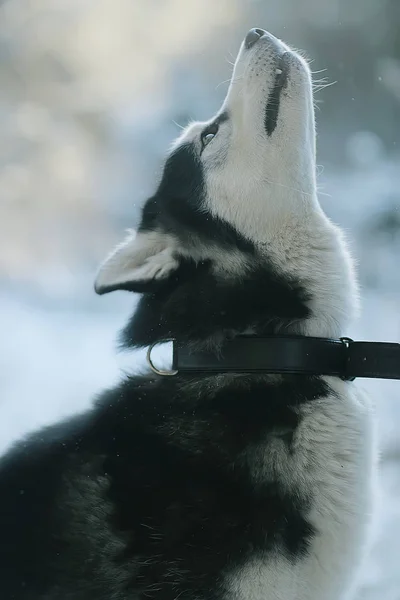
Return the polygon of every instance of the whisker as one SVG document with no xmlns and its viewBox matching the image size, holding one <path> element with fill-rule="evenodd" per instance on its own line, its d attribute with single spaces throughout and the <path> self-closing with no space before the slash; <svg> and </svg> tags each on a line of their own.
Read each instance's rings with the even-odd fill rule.
<svg viewBox="0 0 400 600">
<path fill-rule="evenodd" d="M 230 78 L 221 82 L 217 85 L 215 89 L 217 89 L 222 85 L 230 82 L 233 85 L 237 83 L 243 79 L 243 77 L 241 76 L 237 76 L 236 78 L 232 79 Z"/>
<path fill-rule="evenodd" d="M 328 83 L 319 85 L 314 88 L 313 87 L 314 92 L 318 92 L 328 87 L 330 87 L 338 83 L 337 81 L 335 81 Z"/>
<path fill-rule="evenodd" d="M 322 84 L 329 83 L 329 80 L 326 76 L 325 78 L 315 79 L 313 80 L 312 84 L 314 85 L 318 84 Z"/>
<path fill-rule="evenodd" d="M 225 56 L 225 61 L 230 65 L 233 67 L 235 66 L 235 63 L 230 60 L 226 57 Z"/>
<path fill-rule="evenodd" d="M 311 71 L 312 74 L 315 75 L 313 74 L 318 74 L 324 72 L 328 71 L 327 70 L 327 68 L 323 69 L 315 71 Z"/>
<path fill-rule="evenodd" d="M 269 180 L 265 180 L 267 181 L 267 183 L 288 189 L 288 190 L 303 194 L 307 196 L 312 197 L 313 194 L 288 186 L 285 185 L 281 183 Z"/>
<path fill-rule="evenodd" d="M 172 121 L 179 129 L 184 130 L 185 128 L 185 127 L 181 125 L 174 120 L 172 118 Z"/>
<path fill-rule="evenodd" d="M 269 180 L 265 180 L 267 181 L 267 183 L 281 187 L 310 197 L 314 196 L 311 193 L 301 190 L 288 186 L 285 185 L 281 183 Z M 330 194 L 322 192 L 319 188 L 317 191 L 318 195 L 326 196 L 331 198 L 332 197 Z"/>
<path fill-rule="evenodd" d="M 215 88 L 216 91 L 221 85 L 223 85 L 229 83 L 233 84 L 232 85 L 238 82 L 238 81 L 228 79 L 219 83 Z"/>
<path fill-rule="evenodd" d="M 330 198 L 332 198 L 332 195 L 328 193 L 323 192 L 318 188 L 317 187 L 317 192 L 318 196 L 322 196 Z"/>
<path fill-rule="evenodd" d="M 222 85 L 227 83 L 231 81 L 232 80 L 229 79 L 225 80 L 221 82 L 218 84 L 217 85 L 215 88 L 216 91 L 221 85 Z"/>
</svg>

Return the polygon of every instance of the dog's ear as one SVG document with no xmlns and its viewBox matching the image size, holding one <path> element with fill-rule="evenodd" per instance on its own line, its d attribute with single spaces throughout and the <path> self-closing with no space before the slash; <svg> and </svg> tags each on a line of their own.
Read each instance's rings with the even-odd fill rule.
<svg viewBox="0 0 400 600">
<path fill-rule="evenodd" d="M 95 291 L 99 294 L 103 294 L 117 290 L 125 290 L 141 292 L 150 292 L 177 270 L 179 263 L 175 256 L 176 248 L 176 242 L 171 236 L 161 231 L 141 231 L 137 233 L 130 231 L 128 237 L 112 251 L 100 267 L 95 282 Z"/>
</svg>

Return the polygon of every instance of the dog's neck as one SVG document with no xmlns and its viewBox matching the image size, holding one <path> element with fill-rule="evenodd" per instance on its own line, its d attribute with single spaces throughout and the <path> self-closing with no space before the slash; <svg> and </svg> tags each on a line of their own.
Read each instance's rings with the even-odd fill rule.
<svg viewBox="0 0 400 600">
<path fill-rule="evenodd" d="M 351 262 L 340 233 L 319 208 L 309 213 L 308 219 L 299 221 L 293 215 L 280 222 L 280 226 L 270 230 L 268 240 L 257 245 L 259 257 L 257 271 L 253 267 L 231 284 L 229 280 L 221 284 L 215 277 L 211 265 L 194 263 L 188 266 L 180 284 L 180 271 L 160 293 L 146 294 L 141 298 L 137 311 L 125 331 L 125 342 L 129 345 L 145 346 L 163 338 L 174 338 L 186 342 L 196 349 L 218 347 L 226 340 L 241 334 L 297 334 L 320 337 L 338 337 L 348 334 L 348 324 L 353 315 L 356 302 L 356 292 Z"/>
</svg>

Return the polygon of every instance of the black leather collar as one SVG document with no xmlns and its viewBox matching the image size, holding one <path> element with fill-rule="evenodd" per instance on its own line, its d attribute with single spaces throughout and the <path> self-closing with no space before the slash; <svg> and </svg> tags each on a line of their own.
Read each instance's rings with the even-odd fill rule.
<svg viewBox="0 0 400 600">
<path fill-rule="evenodd" d="M 172 371 L 164 371 L 156 368 L 151 359 L 151 352 L 156 343 L 150 347 L 148 353 L 148 361 L 154 372 L 163 375 L 175 375 L 179 373 L 255 373 L 263 374 L 283 373 L 338 376 L 345 380 L 352 380 L 358 377 L 390 379 L 400 379 L 400 344 L 375 342 L 354 341 L 349 338 L 334 339 L 297 336 L 273 336 L 267 337 L 239 336 L 223 346 L 218 357 L 214 352 L 192 351 L 187 346 L 175 340 L 160 340 L 157 344 L 166 341 L 173 341 L 173 360 Z"/>
</svg>

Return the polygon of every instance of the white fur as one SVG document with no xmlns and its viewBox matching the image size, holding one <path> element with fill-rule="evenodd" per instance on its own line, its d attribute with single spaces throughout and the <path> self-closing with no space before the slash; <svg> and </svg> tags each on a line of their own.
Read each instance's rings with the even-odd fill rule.
<svg viewBox="0 0 400 600">
<path fill-rule="evenodd" d="M 172 237 L 156 232 L 144 233 L 136 233 L 131 231 L 126 240 L 116 247 L 103 263 L 100 268 L 95 283 L 95 290 L 100 293 L 119 284 L 123 284 L 153 279 L 163 279 L 179 265 L 173 255 L 176 248 L 176 243 Z"/>
<path fill-rule="evenodd" d="M 263 126 L 265 105 L 274 77 L 273 53 L 290 49 L 268 33 L 249 51 L 242 45 L 236 61 L 231 83 L 221 111 L 228 110 L 231 117 L 221 124 L 217 135 L 205 148 L 201 156 L 205 172 L 208 208 L 213 214 L 226 220 L 257 245 L 261 254 L 266 253 L 278 269 L 305 282 L 313 298 L 313 318 L 301 324 L 293 324 L 293 332 L 316 336 L 338 337 L 343 334 L 355 314 L 357 306 L 356 284 L 351 260 L 341 233 L 324 214 L 318 202 L 316 186 L 315 127 L 311 76 L 308 66 L 300 56 L 291 51 L 289 80 L 281 95 L 278 125 L 272 136 L 267 136 Z M 190 140 L 199 142 L 200 134 L 206 123 L 193 123 L 178 139 L 174 147 Z"/>
<path fill-rule="evenodd" d="M 294 564 L 278 553 L 267 559 L 260 557 L 248 564 L 239 572 L 228 576 L 229 598 L 255 600 L 339 600 L 352 583 L 367 547 L 366 529 L 372 514 L 375 483 L 375 438 L 369 400 L 352 385 L 327 376 L 326 381 L 336 394 L 313 402 L 301 409 L 302 419 L 295 436 L 293 452 L 289 453 L 287 446 L 282 439 L 278 437 L 252 449 L 246 458 L 252 467 L 255 484 L 278 477 L 288 491 L 295 491 L 301 495 L 311 495 L 314 499 L 306 517 L 319 533 L 313 540 L 306 556 Z"/>
</svg>

